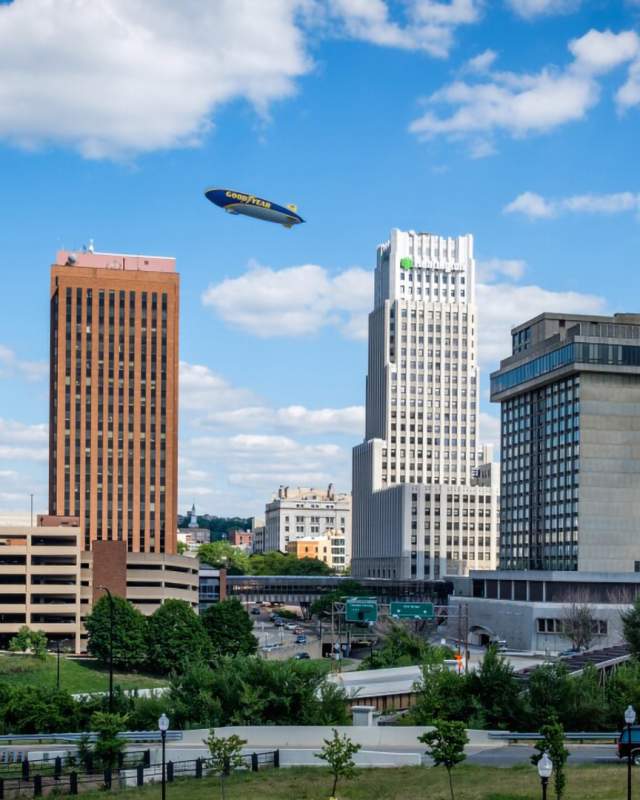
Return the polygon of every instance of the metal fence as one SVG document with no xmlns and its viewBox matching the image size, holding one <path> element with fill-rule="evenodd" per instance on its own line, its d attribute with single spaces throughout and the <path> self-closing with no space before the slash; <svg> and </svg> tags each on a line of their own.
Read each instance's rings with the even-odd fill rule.
<svg viewBox="0 0 640 800">
<path fill-rule="evenodd" d="M 15 800 L 27 797 L 44 797 L 53 792 L 58 796 L 66 794 L 74 795 L 98 789 L 111 790 L 123 789 L 132 786 L 141 786 L 148 782 L 160 782 L 162 778 L 162 764 L 149 764 L 149 751 L 143 751 L 146 755 L 135 764 L 129 763 L 128 759 L 123 760 L 118 768 L 95 771 L 88 770 L 82 771 L 77 770 L 63 771 L 60 758 L 45 770 L 38 771 L 33 766 L 33 762 L 26 761 L 21 762 L 21 773 L 13 777 L 0 777 L 0 800 Z M 210 761 L 204 758 L 166 763 L 166 780 L 170 783 L 179 778 L 201 779 L 213 771 Z M 269 768 L 279 768 L 279 750 L 243 754 L 244 769 L 254 771 Z"/>
</svg>

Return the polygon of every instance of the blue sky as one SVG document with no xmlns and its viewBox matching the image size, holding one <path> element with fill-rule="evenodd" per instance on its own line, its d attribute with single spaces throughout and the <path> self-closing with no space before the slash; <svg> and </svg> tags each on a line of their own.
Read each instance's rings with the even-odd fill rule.
<svg viewBox="0 0 640 800">
<path fill-rule="evenodd" d="M 181 279 L 182 390 L 180 503 L 220 514 L 256 514 L 280 483 L 350 486 L 350 449 L 362 436 L 366 342 L 364 338 L 376 245 L 395 227 L 452 235 L 474 233 L 481 280 L 478 295 L 483 383 L 509 345 L 508 327 L 546 309 L 601 312 L 638 310 L 640 230 L 640 25 L 640 3 L 632 0 L 403 0 L 219 0 L 215 2 L 155 0 L 18 0 L 0 4 L 0 186 L 3 291 L 0 295 L 0 518 L 24 514 L 32 490 L 39 510 L 46 509 L 48 306 L 49 267 L 58 247 L 78 248 L 92 237 L 98 250 L 176 256 Z M 225 214 L 206 202 L 201 192 L 208 185 L 229 186 L 286 203 L 295 201 L 307 223 L 293 230 Z M 483 439 L 496 440 L 497 410 L 483 400 Z"/>
</svg>

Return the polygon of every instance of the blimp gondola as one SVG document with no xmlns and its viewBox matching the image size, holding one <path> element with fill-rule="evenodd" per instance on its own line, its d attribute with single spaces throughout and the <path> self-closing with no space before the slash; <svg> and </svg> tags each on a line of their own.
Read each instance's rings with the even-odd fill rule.
<svg viewBox="0 0 640 800">
<path fill-rule="evenodd" d="M 297 212 L 297 207 L 293 204 L 285 206 L 280 205 L 272 201 L 261 198 L 254 195 L 234 190 L 214 187 L 206 189 L 204 193 L 208 200 L 231 214 L 240 214 L 259 219 L 280 224 L 287 228 L 291 228 L 295 225 L 305 222 Z"/>
</svg>

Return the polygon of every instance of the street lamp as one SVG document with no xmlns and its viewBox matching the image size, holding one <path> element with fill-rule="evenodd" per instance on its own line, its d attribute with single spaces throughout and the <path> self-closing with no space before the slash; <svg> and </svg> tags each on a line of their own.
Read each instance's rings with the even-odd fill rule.
<svg viewBox="0 0 640 800">
<path fill-rule="evenodd" d="M 627 756 L 627 796 L 628 800 L 631 800 L 632 794 L 632 785 L 631 781 L 632 771 L 632 727 L 636 719 L 636 713 L 634 707 L 629 704 L 624 713 L 624 718 L 627 728 L 627 743 L 628 747 Z"/>
<path fill-rule="evenodd" d="M 169 727 L 169 719 L 164 712 L 158 720 L 158 727 L 161 733 L 162 749 L 162 775 L 161 779 L 162 791 L 162 800 L 165 800 L 166 796 L 166 779 L 165 764 L 166 742 L 166 734 Z"/>
<path fill-rule="evenodd" d="M 542 786 L 542 800 L 546 800 L 547 796 L 547 788 L 548 782 L 553 770 L 553 764 L 546 751 L 544 752 L 537 765 L 538 773 L 540 777 Z"/>
<path fill-rule="evenodd" d="M 107 595 L 109 600 L 110 618 L 110 636 L 109 659 L 109 712 L 113 713 L 113 649 L 114 627 L 114 604 L 113 597 L 110 591 L 107 587 L 100 585 L 97 589 L 104 591 Z"/>
</svg>

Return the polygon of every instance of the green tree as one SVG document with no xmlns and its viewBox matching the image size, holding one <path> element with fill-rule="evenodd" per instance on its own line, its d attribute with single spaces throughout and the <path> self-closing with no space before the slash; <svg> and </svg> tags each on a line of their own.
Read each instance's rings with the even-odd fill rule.
<svg viewBox="0 0 640 800">
<path fill-rule="evenodd" d="M 640 596 L 638 596 L 629 610 L 621 613 L 621 617 L 623 625 L 623 632 L 625 640 L 629 646 L 631 652 L 636 659 L 640 659 Z"/>
<path fill-rule="evenodd" d="M 332 732 L 334 736 L 330 739 L 324 739 L 324 745 L 319 753 L 313 754 L 318 758 L 327 762 L 333 776 L 333 782 L 331 796 L 334 800 L 338 783 L 341 778 L 348 779 L 355 777 L 356 773 L 355 764 L 352 756 L 361 749 L 361 745 L 355 743 L 345 734 L 340 735 L 334 727 Z"/>
<path fill-rule="evenodd" d="M 176 551 L 178 555 L 182 555 L 186 553 L 188 548 L 186 543 L 182 541 L 177 541 L 176 547 Z"/>
<path fill-rule="evenodd" d="M 150 617 L 148 623 L 148 654 L 149 664 L 154 670 L 163 674 L 183 671 L 188 664 L 209 660 L 212 653 L 211 643 L 201 620 L 186 600 L 168 599 Z"/>
<path fill-rule="evenodd" d="M 298 559 L 294 554 L 287 554 L 277 551 L 270 551 L 265 553 L 253 554 L 249 559 L 249 568 L 250 574 L 259 575 L 327 575 L 332 574 L 331 568 L 321 560 L 313 558 L 306 558 Z"/>
<path fill-rule="evenodd" d="M 216 568 L 226 568 L 229 574 L 238 574 L 243 575 L 250 574 L 249 560 L 249 556 L 241 549 L 232 545 L 227 541 L 217 541 L 212 543 L 202 544 L 198 549 L 198 558 L 202 561 Z"/>
<path fill-rule="evenodd" d="M 460 675 L 448 669 L 442 665 L 426 663 L 422 667 L 422 681 L 415 683 L 416 703 L 412 709 L 411 714 L 417 724 L 425 725 L 434 724 L 439 720 L 455 720 L 466 721 L 473 712 L 473 708 L 468 687 L 468 676 L 464 674 Z"/>
<path fill-rule="evenodd" d="M 451 800 L 455 800 L 454 793 L 452 775 L 453 768 L 466 758 L 464 749 L 469 740 L 463 722 L 437 720 L 433 730 L 427 732 L 417 739 L 427 746 L 426 753 L 432 758 L 436 766 L 444 766 L 447 771 L 451 796 Z"/>
<path fill-rule="evenodd" d="M 536 668 L 530 675 L 527 688 L 527 710 L 526 717 L 529 728 L 534 730 L 538 729 L 552 717 L 565 721 L 569 720 L 574 690 L 574 686 L 565 665 L 561 663 L 545 663 Z"/>
<path fill-rule="evenodd" d="M 615 729 L 620 726 L 623 719 L 624 712 L 629 704 L 636 708 L 640 708 L 640 662 L 633 660 L 619 666 L 608 678 L 605 684 L 605 692 L 608 718 L 605 726 L 609 729 Z"/>
<path fill-rule="evenodd" d="M 557 800 L 562 800 L 566 786 L 566 777 L 564 769 L 569 753 L 564 744 L 564 728 L 557 719 L 553 719 L 539 729 L 543 738 L 535 743 L 535 748 L 538 752 L 531 758 L 533 764 L 537 764 L 546 751 L 553 764 L 554 774 L 554 788 Z"/>
<path fill-rule="evenodd" d="M 5 733 L 19 733 L 60 732 L 79 729 L 79 713 L 82 709 L 69 693 L 44 686 L 12 686 L 0 684 L 0 730 Z"/>
<path fill-rule="evenodd" d="M 452 657 L 453 652 L 450 648 L 439 645 L 432 645 L 419 635 L 412 632 L 401 624 L 393 623 L 389 631 L 384 637 L 382 647 L 363 660 L 359 669 L 373 669 L 408 666 L 426 663 L 442 663 L 444 659 Z"/>
<path fill-rule="evenodd" d="M 30 651 L 36 657 L 42 660 L 46 660 L 47 650 L 47 636 L 41 631 L 31 629 L 26 625 L 22 625 L 18 632 L 13 636 L 9 642 L 9 649 L 13 652 L 25 652 Z"/>
<path fill-rule="evenodd" d="M 206 665 L 202 663 L 197 663 L 188 666 L 183 672 L 173 678 L 170 686 L 169 697 L 171 708 L 171 718 L 178 727 L 186 727 L 207 728 L 223 725 L 224 721 L 220 699 L 216 696 L 217 686 L 215 673 Z"/>
<path fill-rule="evenodd" d="M 245 609 L 237 598 L 228 598 L 209 607 L 200 617 L 211 642 L 214 658 L 220 658 L 224 656 L 251 655 L 256 653 L 258 645 L 257 639 L 253 634 L 253 624 Z"/>
<path fill-rule="evenodd" d="M 126 740 L 117 736 L 120 732 L 126 730 L 127 717 L 123 715 L 104 712 L 97 712 L 92 715 L 90 724 L 92 731 L 97 733 L 97 739 L 93 748 L 93 755 L 104 769 L 115 767 L 119 757 L 126 747 Z"/>
<path fill-rule="evenodd" d="M 234 769 L 238 769 L 245 766 L 245 760 L 242 755 L 242 749 L 247 741 L 234 734 L 227 737 L 217 737 L 211 728 L 208 738 L 203 740 L 209 749 L 210 755 L 209 764 L 220 779 L 221 798 L 224 800 L 225 796 L 224 782 Z"/>
<path fill-rule="evenodd" d="M 510 664 L 498 651 L 496 645 L 491 645 L 486 651 L 479 670 L 471 673 L 468 677 L 468 688 L 470 695 L 480 711 L 482 717 L 488 727 L 510 729 L 522 719 L 522 711 L 521 688 Z"/>
<path fill-rule="evenodd" d="M 142 613 L 135 608 L 132 603 L 121 597 L 113 595 L 113 662 L 115 667 L 128 671 L 139 669 L 146 661 L 146 638 L 147 620 Z M 88 651 L 105 664 L 109 659 L 111 635 L 111 610 L 109 597 L 104 595 L 95 603 L 91 612 L 87 617 L 85 625 L 88 633 Z"/>
</svg>

